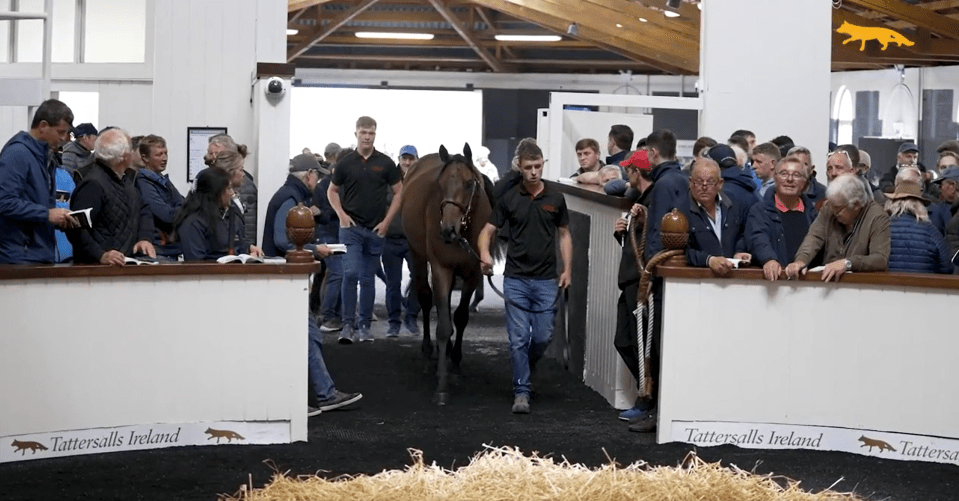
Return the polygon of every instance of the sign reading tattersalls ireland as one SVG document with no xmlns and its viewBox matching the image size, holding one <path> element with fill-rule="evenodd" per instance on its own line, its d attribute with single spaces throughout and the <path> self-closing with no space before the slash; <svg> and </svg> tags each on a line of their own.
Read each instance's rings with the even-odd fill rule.
<svg viewBox="0 0 959 501">
<path fill-rule="evenodd" d="M 273 444 L 290 442 L 290 422 L 214 422 L 208 423 L 156 424 L 94 429 L 75 430 L 0 437 L 0 463 L 7 462 L 109 452 L 150 449 L 191 445 L 244 444 Z"/>
<path fill-rule="evenodd" d="M 870 430 L 829 427 L 760 423 L 672 421 L 672 440 L 703 446 L 712 446 L 730 444 L 745 448 L 762 449 L 803 449 L 846 452 L 898 460 L 935 462 L 959 465 L 959 440 L 937 437 Z"/>
</svg>

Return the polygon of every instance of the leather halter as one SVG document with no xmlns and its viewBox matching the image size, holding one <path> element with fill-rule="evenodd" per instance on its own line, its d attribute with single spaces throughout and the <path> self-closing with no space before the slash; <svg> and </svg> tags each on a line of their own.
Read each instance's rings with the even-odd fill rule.
<svg viewBox="0 0 959 501">
<path fill-rule="evenodd" d="M 441 201 L 439 209 L 441 218 L 445 207 L 448 203 L 460 209 L 462 215 L 460 219 L 461 233 L 465 233 L 465 231 L 469 226 L 472 214 L 472 207 L 473 201 L 476 195 L 476 190 L 479 183 L 474 176 L 472 179 L 470 197 L 469 195 L 468 203 L 465 207 L 460 203 L 455 200 L 447 198 Z M 441 170 L 441 174 L 456 159 L 452 158 Z"/>
</svg>

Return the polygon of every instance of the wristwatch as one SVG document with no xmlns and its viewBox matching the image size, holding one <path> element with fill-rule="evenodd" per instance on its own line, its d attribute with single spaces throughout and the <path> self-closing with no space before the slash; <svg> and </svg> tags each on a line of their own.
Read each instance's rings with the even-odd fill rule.
<svg viewBox="0 0 959 501">
<path fill-rule="evenodd" d="M 844 262 L 844 271 L 847 272 L 851 271 L 852 269 L 852 263 L 849 259 L 845 259 Z"/>
</svg>

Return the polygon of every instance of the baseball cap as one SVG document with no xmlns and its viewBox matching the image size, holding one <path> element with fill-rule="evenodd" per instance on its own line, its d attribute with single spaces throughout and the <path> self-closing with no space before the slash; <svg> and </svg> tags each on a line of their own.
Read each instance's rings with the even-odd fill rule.
<svg viewBox="0 0 959 501">
<path fill-rule="evenodd" d="M 645 150 L 638 150 L 633 152 L 630 157 L 619 164 L 622 167 L 633 167 L 646 172 L 651 171 L 651 166 L 648 157 L 648 152 Z"/>
<path fill-rule="evenodd" d="M 292 159 L 290 165 L 289 172 L 303 172 L 313 170 L 325 175 L 329 175 L 329 170 L 323 168 L 319 162 L 313 154 L 299 154 Z"/>
<path fill-rule="evenodd" d="M 704 155 L 713 160 L 722 168 L 732 167 L 737 165 L 736 155 L 735 154 L 731 147 L 725 144 L 718 144 L 702 151 Z"/>
<path fill-rule="evenodd" d="M 75 138 L 79 138 L 88 135 L 98 135 L 97 129 L 90 123 L 82 123 L 73 128 L 73 133 Z"/>
<path fill-rule="evenodd" d="M 911 151 L 920 152 L 916 144 L 911 142 L 909 143 L 904 143 L 900 145 L 898 149 L 898 153 L 911 152 Z"/>
<path fill-rule="evenodd" d="M 412 145 L 406 145 L 401 147 L 399 151 L 399 156 L 407 155 L 411 155 L 418 158 L 417 149 Z"/>
<path fill-rule="evenodd" d="M 933 183 L 940 183 L 945 180 L 950 180 L 959 183 L 959 167 L 954 166 L 947 168 L 941 172 L 938 178 L 933 181 Z"/>
</svg>

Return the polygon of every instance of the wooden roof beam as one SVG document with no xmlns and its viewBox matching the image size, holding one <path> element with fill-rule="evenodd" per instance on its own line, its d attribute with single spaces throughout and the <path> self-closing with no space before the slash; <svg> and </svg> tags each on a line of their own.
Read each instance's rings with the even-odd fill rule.
<svg viewBox="0 0 959 501">
<path fill-rule="evenodd" d="M 288 0 L 288 12 L 291 12 L 326 3 L 333 0 Z"/>
<path fill-rule="evenodd" d="M 288 63 L 305 52 L 315 43 L 326 37 L 354 18 L 359 14 L 377 2 L 379 0 L 363 0 L 350 10 L 333 19 L 325 29 L 318 24 L 316 30 L 308 35 L 306 39 L 301 42 L 288 51 L 287 58 Z"/>
<path fill-rule="evenodd" d="M 622 15 L 610 10 L 598 9 L 584 2 L 570 2 L 566 0 L 504 0 L 504 3 L 526 7 L 532 11 L 534 17 L 525 19 L 535 24 L 537 16 L 547 16 L 562 19 L 563 23 L 557 28 L 551 28 L 564 35 L 569 23 L 575 21 L 580 29 L 579 39 L 588 39 L 583 32 L 584 27 L 592 30 L 594 36 L 601 33 L 594 41 L 608 42 L 612 40 L 620 40 L 643 48 L 635 54 L 679 65 L 686 69 L 683 73 L 699 73 L 699 34 L 693 39 L 687 39 L 670 30 L 666 30 L 652 23 L 643 23 L 636 18 Z M 487 4 L 482 0 L 475 0 L 479 4 Z"/>
<path fill-rule="evenodd" d="M 947 38 L 954 39 L 959 39 L 959 21 L 939 14 L 931 10 L 898 1 L 886 0 L 845 0 L 846 2 L 911 23 L 918 27 Z"/>
<path fill-rule="evenodd" d="M 441 0 L 427 0 L 453 27 L 457 32 L 478 55 L 496 72 L 506 72 L 505 66 L 497 59 L 491 55 L 473 35 L 472 32 L 467 30 L 456 16 L 445 6 Z"/>
<path fill-rule="evenodd" d="M 588 27 L 581 26 L 578 35 L 573 38 L 591 43 L 606 50 L 616 53 L 635 61 L 643 63 L 669 74 L 694 74 L 698 72 L 698 62 L 694 68 L 676 63 L 674 59 L 668 58 L 659 59 L 648 54 L 648 48 L 639 45 L 630 40 L 616 38 Z M 558 33 L 565 33 L 569 20 L 505 0 L 473 0 L 473 3 L 501 12 L 515 18 L 535 24 Z"/>
</svg>

